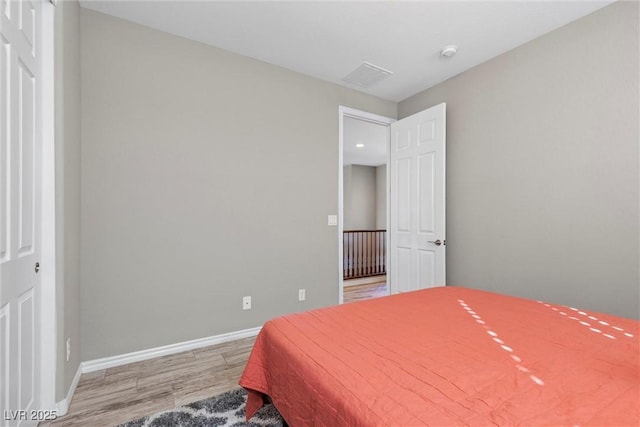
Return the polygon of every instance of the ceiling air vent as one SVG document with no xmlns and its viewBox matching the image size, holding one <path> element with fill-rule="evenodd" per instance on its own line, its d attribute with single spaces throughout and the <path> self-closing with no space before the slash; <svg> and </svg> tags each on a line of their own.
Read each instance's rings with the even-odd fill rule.
<svg viewBox="0 0 640 427">
<path fill-rule="evenodd" d="M 346 82 L 363 88 L 367 88 L 377 83 L 393 74 L 392 72 L 383 68 L 367 62 L 365 62 L 341 80 Z"/>
</svg>

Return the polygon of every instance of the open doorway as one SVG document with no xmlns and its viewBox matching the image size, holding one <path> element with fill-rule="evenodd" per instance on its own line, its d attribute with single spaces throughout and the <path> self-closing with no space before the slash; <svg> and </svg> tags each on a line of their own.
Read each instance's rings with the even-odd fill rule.
<svg viewBox="0 0 640 427">
<path fill-rule="evenodd" d="M 361 111 L 340 107 L 340 127 L 339 202 L 339 272 L 340 276 L 339 303 L 349 302 L 389 295 L 389 289 L 386 278 L 387 254 L 389 239 L 387 231 L 389 208 L 389 181 L 387 167 L 389 156 L 389 125 L 395 120 Z"/>
</svg>

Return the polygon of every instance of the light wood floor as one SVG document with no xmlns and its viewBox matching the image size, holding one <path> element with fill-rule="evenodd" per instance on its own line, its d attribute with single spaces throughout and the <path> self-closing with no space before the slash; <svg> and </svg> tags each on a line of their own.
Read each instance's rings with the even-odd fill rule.
<svg viewBox="0 0 640 427">
<path fill-rule="evenodd" d="M 364 300 L 388 295 L 387 288 L 386 279 L 383 279 L 383 281 L 374 283 L 354 286 L 345 286 L 343 292 L 343 301 L 346 303 Z"/>
<path fill-rule="evenodd" d="M 210 397 L 239 387 L 237 384 L 256 338 L 253 337 L 221 344 L 81 375 L 67 415 L 51 423 L 41 423 L 40 426 L 61 427 L 89 426 L 93 427 L 112 426 L 158 412 Z M 376 283 L 345 287 L 344 292 L 344 302 L 352 302 L 387 295 L 385 281 Z"/>
<path fill-rule="evenodd" d="M 53 422 L 52 426 L 89 426 L 93 427 L 112 426 L 158 412 L 210 397 L 239 387 L 238 381 L 256 338 L 253 337 L 221 344 L 94 372 L 82 375 L 74 395 L 67 415 Z"/>
</svg>

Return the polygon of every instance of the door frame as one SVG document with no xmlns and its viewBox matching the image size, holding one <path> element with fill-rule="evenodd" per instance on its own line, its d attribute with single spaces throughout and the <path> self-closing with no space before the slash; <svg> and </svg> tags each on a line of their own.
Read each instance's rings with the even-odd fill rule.
<svg viewBox="0 0 640 427">
<path fill-rule="evenodd" d="M 53 0 L 41 0 L 41 112 L 42 128 L 41 141 L 42 158 L 41 185 L 41 248 L 40 319 L 40 356 L 39 407 L 44 410 L 54 410 L 56 406 L 57 337 L 56 255 L 55 176 L 55 123 L 54 96 L 55 78 L 54 74 L 55 24 L 55 5 Z"/>
<path fill-rule="evenodd" d="M 344 281 L 343 280 L 343 234 L 344 230 L 343 211 L 344 207 L 343 200 L 343 156 L 344 142 L 343 138 L 344 128 L 344 118 L 347 117 L 365 121 L 375 124 L 385 126 L 389 129 L 390 125 L 397 120 L 391 118 L 360 110 L 340 105 L 338 110 L 339 116 L 339 129 L 338 184 L 338 246 L 339 304 L 343 304 Z M 389 248 L 389 224 L 390 205 L 389 170 L 388 166 L 390 151 L 390 132 L 387 143 L 387 153 L 386 194 L 387 198 L 386 209 L 386 227 L 387 231 L 385 245 Z M 388 286 L 386 291 L 389 292 Z"/>
</svg>

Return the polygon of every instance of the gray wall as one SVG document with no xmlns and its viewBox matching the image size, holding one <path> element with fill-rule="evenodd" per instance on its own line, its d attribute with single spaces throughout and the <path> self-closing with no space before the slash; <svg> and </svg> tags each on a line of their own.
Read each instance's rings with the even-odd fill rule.
<svg viewBox="0 0 640 427">
<path fill-rule="evenodd" d="M 348 231 L 351 227 L 351 222 L 348 218 L 350 217 L 349 211 L 351 210 L 351 191 L 352 187 L 351 180 L 352 165 L 343 166 L 343 195 L 342 193 L 343 201 L 343 229 Z"/>
<path fill-rule="evenodd" d="M 343 221 L 344 230 L 370 230 L 375 229 L 377 209 L 376 202 L 376 167 L 360 165 L 348 165 L 344 167 L 343 182 Z"/>
<path fill-rule="evenodd" d="M 81 16 L 82 100 L 82 272 L 82 359 L 90 360 L 258 326 L 271 317 L 295 311 L 334 304 L 338 302 L 337 227 L 327 227 L 327 215 L 337 213 L 338 141 L 338 105 L 343 105 L 395 118 L 398 105 L 251 59 L 84 9 Z M 247 294 L 253 296 L 253 310 L 242 311 L 240 299 Z M 297 289 L 306 288 L 307 302 L 297 302 Z"/>
<path fill-rule="evenodd" d="M 376 226 L 375 224 L 376 229 L 384 230 L 387 227 L 386 222 L 387 198 L 386 165 L 383 165 L 376 167 Z"/>
<path fill-rule="evenodd" d="M 57 343 L 56 401 L 64 400 L 80 362 L 80 169 L 80 10 L 78 2 L 73 0 L 59 1 L 55 10 L 55 122 L 56 170 L 56 277 Z M 66 339 L 71 338 L 71 352 L 70 361 L 66 362 Z"/>
<path fill-rule="evenodd" d="M 467 286 L 573 305 L 634 318 L 639 317 L 639 87 L 638 2 L 618 2 L 597 12 L 515 49 L 400 103 L 399 114 L 401 118 L 441 102 L 447 102 L 447 280 L 449 284 Z"/>
</svg>

